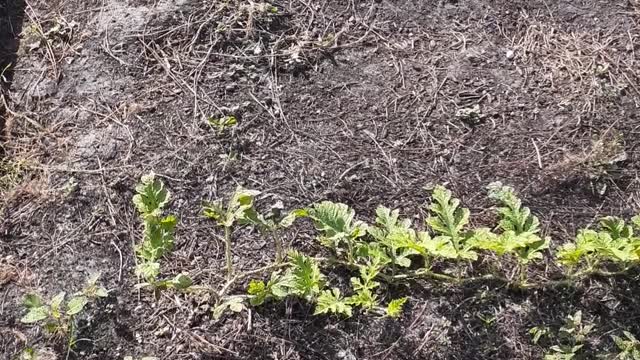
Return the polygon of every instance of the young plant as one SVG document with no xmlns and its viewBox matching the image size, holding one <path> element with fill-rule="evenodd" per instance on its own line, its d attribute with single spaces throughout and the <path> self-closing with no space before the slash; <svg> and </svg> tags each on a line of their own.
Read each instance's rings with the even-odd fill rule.
<svg viewBox="0 0 640 360">
<path fill-rule="evenodd" d="M 566 320 L 564 326 L 561 327 L 558 333 L 558 339 L 560 343 L 551 347 L 551 352 L 545 355 L 544 360 L 568 360 L 575 359 L 580 353 L 586 343 L 587 337 L 593 329 L 595 325 L 586 323 L 583 320 L 581 311 L 576 311 L 575 315 L 569 315 Z"/>
<path fill-rule="evenodd" d="M 253 208 L 254 197 L 261 193 L 258 191 L 245 189 L 239 185 L 225 206 L 221 200 L 217 200 L 204 205 L 203 212 L 204 216 L 215 221 L 217 225 L 224 229 L 225 257 L 227 275 L 230 279 L 233 274 L 232 245 L 232 233 L 236 224 L 245 224 L 253 222 L 249 219 L 256 214 Z"/>
<path fill-rule="evenodd" d="M 498 234 L 494 234 L 487 229 L 477 229 L 473 238 L 473 247 L 494 252 L 499 256 L 508 255 L 514 256 L 518 262 L 521 283 L 526 281 L 526 267 L 530 262 L 543 257 L 542 252 L 549 248 L 550 238 L 540 238 L 539 219 L 533 215 L 528 207 L 523 207 L 521 201 L 515 194 L 513 188 L 502 185 L 499 181 L 488 185 L 489 197 L 495 200 L 502 206 L 497 209 L 500 219 L 498 227 L 502 232 Z"/>
<path fill-rule="evenodd" d="M 564 244 L 558 251 L 556 255 L 559 263 L 569 268 L 573 274 L 586 274 L 598 271 L 598 267 L 604 262 L 609 262 L 621 265 L 625 269 L 640 262 L 640 241 L 633 235 L 633 227 L 626 224 L 622 219 L 615 217 L 606 217 L 600 220 L 600 230 L 583 229 L 579 231 L 575 242 Z"/>
<path fill-rule="evenodd" d="M 27 310 L 27 314 L 21 318 L 21 322 L 27 324 L 39 324 L 48 333 L 55 337 L 67 338 L 67 344 L 69 349 L 75 345 L 77 328 L 77 324 L 76 319 L 90 302 L 100 298 L 108 296 L 108 291 L 103 287 L 98 284 L 99 274 L 94 274 L 89 277 L 84 287 L 81 291 L 74 294 L 68 299 L 65 292 L 60 292 L 46 303 L 37 294 L 28 294 L 25 298 L 24 305 Z"/>
<path fill-rule="evenodd" d="M 354 220 L 355 215 L 355 211 L 345 204 L 324 201 L 314 205 L 306 211 L 305 215 L 312 219 L 316 228 L 322 234 L 317 238 L 321 244 L 333 250 L 339 256 L 346 252 L 347 261 L 353 265 L 358 239 L 366 234 L 367 225 L 362 222 Z"/>
<path fill-rule="evenodd" d="M 177 222 L 177 218 L 173 215 L 163 216 L 163 210 L 170 200 L 170 193 L 165 187 L 163 182 L 156 177 L 154 173 L 142 176 L 140 184 L 136 186 L 136 194 L 133 198 L 133 202 L 137 209 L 144 224 L 143 237 L 142 242 L 136 247 L 136 253 L 140 261 L 136 268 L 136 274 L 144 278 L 147 282 L 151 283 L 155 282 L 159 273 L 160 269 L 159 259 L 169 252 L 173 248 L 174 242 L 174 233 Z"/>
<path fill-rule="evenodd" d="M 638 341 L 634 335 L 627 331 L 623 331 L 624 335 L 624 338 L 614 335 L 612 335 L 612 338 L 619 350 L 618 354 L 616 355 L 614 359 L 619 360 L 640 360 L 640 341 Z"/>
<path fill-rule="evenodd" d="M 245 221 L 255 226 L 264 237 L 271 236 L 274 242 L 276 257 L 276 262 L 279 263 L 284 259 L 285 251 L 281 235 L 281 231 L 290 227 L 299 216 L 305 216 L 306 211 L 302 210 L 294 210 L 283 215 L 283 204 L 279 200 L 273 207 L 272 205 L 270 212 L 266 215 L 259 214 L 252 208 L 247 211 L 245 215 Z"/>
<path fill-rule="evenodd" d="M 223 116 L 218 118 L 212 116 L 207 119 L 208 124 L 216 128 L 219 134 L 223 133 L 225 129 L 230 128 L 236 126 L 238 122 L 236 117 L 232 115 Z"/>
<path fill-rule="evenodd" d="M 432 195 L 433 201 L 429 207 L 430 214 L 425 223 L 431 228 L 436 235 L 433 240 L 437 245 L 437 255 L 446 258 L 456 259 L 477 260 L 477 253 L 472 250 L 472 244 L 468 241 L 472 234 L 464 231 L 465 226 L 469 223 L 470 210 L 464 208 L 460 208 L 460 200 L 452 197 L 452 192 L 439 185 L 434 188 Z"/>
</svg>

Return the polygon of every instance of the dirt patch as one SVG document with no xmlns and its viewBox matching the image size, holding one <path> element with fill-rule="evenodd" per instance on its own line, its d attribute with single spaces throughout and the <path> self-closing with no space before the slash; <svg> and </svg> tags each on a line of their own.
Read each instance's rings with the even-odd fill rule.
<svg viewBox="0 0 640 360">
<path fill-rule="evenodd" d="M 571 238 L 577 229 L 604 215 L 631 216 L 639 211 L 639 33 L 640 8 L 636 2 L 574 1 L 358 1 L 292 2 L 116 1 L 29 2 L 11 93 L 12 105 L 5 144 L 10 159 L 28 151 L 32 171 L 5 206 L 0 235 L 1 254 L 12 257 L 13 266 L 36 274 L 33 284 L 1 280 L 0 330 L 23 334 L 0 344 L 7 359 L 40 337 L 34 329 L 20 324 L 22 296 L 33 289 L 50 296 L 62 290 L 76 291 L 88 273 L 99 270 L 112 295 L 94 308 L 81 324 L 80 335 L 85 339 L 69 357 L 83 359 L 120 359 L 129 354 L 181 359 L 469 359 L 473 358 L 540 359 L 544 349 L 530 341 L 529 328 L 546 323 L 558 328 L 566 315 L 580 308 L 601 334 L 623 328 L 638 334 L 637 280 L 595 280 L 576 290 L 518 293 L 489 283 L 469 288 L 449 288 L 426 283 L 414 289 L 397 289 L 397 294 L 411 296 L 406 314 L 399 322 L 362 315 L 345 321 L 311 316 L 310 306 L 294 301 L 253 309 L 251 314 L 213 321 L 207 299 L 174 294 L 155 299 L 135 291 L 134 250 L 141 228 L 130 199 L 141 174 L 154 170 L 167 184 L 175 198 L 169 207 L 181 218 L 174 251 L 162 273 L 190 272 L 197 282 L 218 286 L 224 281 L 224 249 L 199 211 L 202 200 L 225 196 L 239 184 L 263 191 L 262 203 L 282 202 L 290 209 L 326 198 L 351 204 L 365 220 L 371 220 L 376 205 L 384 204 L 408 215 L 424 213 L 428 186 L 445 182 L 472 212 L 474 225 L 492 225 L 484 188 L 496 179 L 515 187 L 542 222 L 555 247 Z M 240 270 L 267 264 L 273 256 L 269 245 L 255 233 L 246 233 L 235 243 L 234 260 Z M 296 249 L 321 252 L 304 225 L 287 242 Z M 206 118 L 234 115 L 240 124 L 221 133 L 207 124 Z M 594 352 L 613 348 L 609 338 L 598 338 Z M 540 277 L 554 272 L 543 264 L 536 271 Z M 67 355 L 59 342 L 52 345 L 61 357 Z"/>
</svg>

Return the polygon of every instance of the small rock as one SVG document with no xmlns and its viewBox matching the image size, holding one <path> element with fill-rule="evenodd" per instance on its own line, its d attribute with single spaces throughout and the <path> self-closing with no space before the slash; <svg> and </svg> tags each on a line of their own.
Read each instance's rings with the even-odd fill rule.
<svg viewBox="0 0 640 360">
<path fill-rule="evenodd" d="M 510 60 L 514 58 L 515 56 L 515 54 L 513 50 L 508 50 L 506 53 L 506 58 Z"/>
</svg>

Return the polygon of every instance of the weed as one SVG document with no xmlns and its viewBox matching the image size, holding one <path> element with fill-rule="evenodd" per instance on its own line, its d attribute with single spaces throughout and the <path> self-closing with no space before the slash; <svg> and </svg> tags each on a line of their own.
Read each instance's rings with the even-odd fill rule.
<svg viewBox="0 0 640 360">
<path fill-rule="evenodd" d="M 72 348 L 75 344 L 77 327 L 76 320 L 79 315 L 91 301 L 108 295 L 107 290 L 98 284 L 99 274 L 94 274 L 89 277 L 84 287 L 81 291 L 74 294 L 68 299 L 65 292 L 60 292 L 46 303 L 37 294 L 28 294 L 24 300 L 24 306 L 27 310 L 27 314 L 21 318 L 21 322 L 27 324 L 40 324 L 45 331 L 55 337 L 59 337 L 67 339 L 68 349 Z M 33 351 L 27 352 L 31 354 L 35 354 Z"/>
</svg>

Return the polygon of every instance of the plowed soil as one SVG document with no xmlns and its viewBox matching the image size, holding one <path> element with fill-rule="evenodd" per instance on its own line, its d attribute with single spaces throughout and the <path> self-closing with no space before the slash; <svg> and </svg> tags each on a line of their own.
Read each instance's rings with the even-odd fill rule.
<svg viewBox="0 0 640 360">
<path fill-rule="evenodd" d="M 518 292 L 491 283 L 460 288 L 426 282 L 392 291 L 411 300 L 399 321 L 362 314 L 349 319 L 312 316 L 313 307 L 293 299 L 212 320 L 208 298 L 169 292 L 157 298 L 136 289 L 134 244 L 140 241 L 141 225 L 130 198 L 141 175 L 154 170 L 174 195 L 169 209 L 180 217 L 175 250 L 163 263 L 163 276 L 188 271 L 196 282 L 218 287 L 224 283 L 224 251 L 211 223 L 201 216 L 201 201 L 227 196 L 238 184 L 262 191 L 259 203 L 266 207 L 280 199 L 288 210 L 327 199 L 352 205 L 362 219 L 370 221 L 378 203 L 398 209 L 421 222 L 432 185 L 445 184 L 471 209 L 474 226 L 496 223 L 484 188 L 497 179 L 514 187 L 543 224 L 555 248 L 604 215 L 632 216 L 640 209 L 640 3 L 636 0 L 295 0 L 264 3 L 235 0 L 0 0 L 0 70 L 3 74 L 0 245 L 0 359 L 13 359 L 26 345 L 49 349 L 60 359 L 122 359 L 126 355 L 184 359 L 541 359 L 547 345 L 532 343 L 528 330 L 534 326 L 560 327 L 565 316 L 579 310 L 596 327 L 588 346 L 587 357 L 615 348 L 608 334 L 625 329 L 640 336 L 640 290 L 635 277 L 587 280 L 581 287 Z M 51 340 L 36 328 L 21 324 L 23 295 L 36 291 L 48 298 L 63 290 L 72 293 L 93 271 L 100 271 L 111 296 L 90 308 L 81 319 L 78 345 L 69 355 L 63 341 Z M 245 231 L 235 239 L 234 260 L 238 269 L 250 271 L 273 259 L 272 246 L 255 232 Z M 285 239 L 291 247 L 313 253 L 322 251 L 304 223 Z M 236 116 L 239 125 L 221 132 L 207 124 L 207 118 Z M 546 260 L 531 270 L 541 279 L 559 270 Z"/>
</svg>

